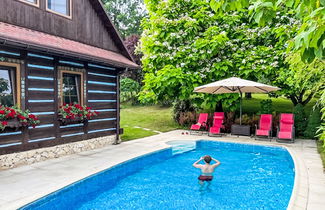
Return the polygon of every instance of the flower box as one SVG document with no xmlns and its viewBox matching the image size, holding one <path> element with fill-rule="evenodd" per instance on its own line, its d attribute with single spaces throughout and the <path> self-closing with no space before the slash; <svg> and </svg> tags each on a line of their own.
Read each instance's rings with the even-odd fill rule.
<svg viewBox="0 0 325 210">
<path fill-rule="evenodd" d="M 58 120 L 60 121 L 60 125 L 76 124 L 80 123 L 84 123 L 88 121 L 87 119 L 81 119 L 80 117 L 76 117 L 73 119 L 69 118 L 71 119 L 63 118 L 63 117 L 59 115 L 59 116 Z"/>
<path fill-rule="evenodd" d="M 94 116 L 96 116 L 99 114 L 96 112 L 91 110 L 91 108 L 86 106 L 82 106 L 78 104 L 65 104 L 62 106 L 60 106 L 58 120 L 59 120 L 61 125 L 74 124 L 81 123 L 85 123 Z"/>
<path fill-rule="evenodd" d="M 3 132 L 6 128 L 11 129 L 15 128 L 17 130 L 18 128 L 31 126 L 34 127 L 40 123 L 39 119 L 34 115 L 32 114 L 27 110 L 24 111 L 16 107 L 9 107 L 0 105 L 0 132 Z"/>
</svg>

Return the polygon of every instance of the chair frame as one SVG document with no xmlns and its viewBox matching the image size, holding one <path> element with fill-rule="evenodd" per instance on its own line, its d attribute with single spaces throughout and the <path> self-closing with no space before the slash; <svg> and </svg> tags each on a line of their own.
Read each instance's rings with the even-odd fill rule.
<svg viewBox="0 0 325 210">
<path fill-rule="evenodd" d="M 257 140 L 267 140 L 272 141 L 273 137 L 271 136 L 273 135 L 272 128 L 272 124 L 273 120 L 271 117 L 271 128 L 270 128 L 268 136 L 262 136 L 256 135 L 256 133 L 258 129 L 258 127 L 256 123 L 255 126 L 255 132 L 254 139 Z"/>
<path fill-rule="evenodd" d="M 280 130 L 280 123 L 278 127 L 277 125 L 277 132 L 276 141 L 280 143 L 294 143 L 295 141 L 295 127 L 293 122 L 292 129 L 292 138 L 290 139 L 281 139 L 278 137 Z M 294 114 L 292 114 L 293 116 L 293 121 L 295 116 L 294 115 Z M 280 119 L 281 121 L 281 118 Z"/>
</svg>

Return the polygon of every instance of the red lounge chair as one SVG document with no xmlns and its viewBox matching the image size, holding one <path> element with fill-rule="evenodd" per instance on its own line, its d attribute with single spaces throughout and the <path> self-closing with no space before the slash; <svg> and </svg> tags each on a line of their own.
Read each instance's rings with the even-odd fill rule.
<svg viewBox="0 0 325 210">
<path fill-rule="evenodd" d="M 209 130 L 209 135 L 221 135 L 221 128 L 224 128 L 223 124 L 224 120 L 224 112 L 215 112 L 213 118 L 213 125 Z"/>
<path fill-rule="evenodd" d="M 190 129 L 193 131 L 199 131 L 202 127 L 206 129 L 207 129 L 207 123 L 208 117 L 208 113 L 200 113 L 198 121 L 198 123 L 192 125 Z"/>
<path fill-rule="evenodd" d="M 256 126 L 256 131 L 255 136 L 260 137 L 268 137 L 270 140 L 272 136 L 272 115 L 270 114 L 261 114 L 259 122 L 259 128 L 258 130 Z"/>
<path fill-rule="evenodd" d="M 289 140 L 292 142 L 294 142 L 295 129 L 294 124 L 294 115 L 292 114 L 287 114 L 285 113 L 280 115 L 280 123 L 277 135 L 278 140 Z"/>
</svg>

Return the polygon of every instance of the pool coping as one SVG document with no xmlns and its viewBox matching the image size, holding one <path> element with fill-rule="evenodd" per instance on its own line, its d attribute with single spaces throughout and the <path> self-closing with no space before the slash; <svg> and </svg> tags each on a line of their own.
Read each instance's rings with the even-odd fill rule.
<svg viewBox="0 0 325 210">
<path fill-rule="evenodd" d="M 20 189 L 8 189 L 9 198 L 3 199 L 0 196 L 0 207 L 7 207 L 4 209 L 16 209 L 43 197 L 60 189 L 97 173 L 129 160 L 160 150 L 170 148 L 171 146 L 165 143 L 172 140 L 184 140 L 188 141 L 207 140 L 235 143 L 240 143 L 258 145 L 282 147 L 286 149 L 290 154 L 293 160 L 295 167 L 295 179 L 291 197 L 288 205 L 288 209 L 307 209 L 309 205 L 308 201 L 310 192 L 309 187 L 309 176 L 307 168 L 303 157 L 300 153 L 300 149 L 299 142 L 295 144 L 283 144 L 275 142 L 257 141 L 250 139 L 252 138 L 242 137 L 238 138 L 233 136 L 219 137 L 215 137 L 188 135 L 181 135 L 182 130 L 177 130 L 145 138 L 122 143 L 122 144 L 115 146 L 109 146 L 102 149 L 97 149 L 93 151 L 83 152 L 79 154 L 68 156 L 54 160 L 50 160 L 28 166 L 19 167 L 19 168 L 2 171 L 0 171 L 0 188 L 4 189 L 2 176 L 5 177 L 8 182 L 13 181 L 18 181 L 22 183 L 28 183 L 28 180 L 26 181 L 18 179 L 21 172 L 34 172 L 27 175 L 31 176 L 41 170 L 47 169 L 46 166 L 50 166 L 53 164 L 62 164 L 62 166 L 66 166 L 64 162 L 69 160 L 80 161 L 77 159 L 87 160 L 87 154 L 92 155 L 103 155 L 105 158 L 108 154 L 116 156 L 115 154 L 120 151 L 124 151 L 126 155 L 126 159 L 119 159 L 108 163 L 104 162 L 106 165 L 103 166 L 99 163 L 97 168 L 92 166 L 91 164 L 83 170 L 89 173 L 75 174 L 71 174 L 67 179 L 63 180 L 58 184 L 54 186 L 46 186 L 45 184 L 38 186 L 39 190 L 33 195 L 16 191 Z M 101 160 L 99 158 L 95 158 L 97 162 Z M 323 173 L 321 177 L 323 180 Z"/>
</svg>

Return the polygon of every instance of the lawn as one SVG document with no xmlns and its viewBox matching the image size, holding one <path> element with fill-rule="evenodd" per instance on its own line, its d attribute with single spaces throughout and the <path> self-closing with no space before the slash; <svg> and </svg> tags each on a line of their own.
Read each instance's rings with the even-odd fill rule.
<svg viewBox="0 0 325 210">
<path fill-rule="evenodd" d="M 124 128 L 124 133 L 122 136 L 122 140 L 126 141 L 127 140 L 135 139 L 153 135 L 158 134 L 154 131 L 167 132 L 181 127 L 177 123 L 173 121 L 172 116 L 172 109 L 168 107 L 150 106 L 131 106 L 123 105 L 121 111 L 121 127 Z M 155 130 L 151 131 L 145 130 L 141 128 L 145 128 Z M 134 128 L 136 127 L 142 127 L 140 128 Z"/>
<path fill-rule="evenodd" d="M 172 114 L 172 107 L 148 106 L 132 106 L 123 104 L 121 108 L 121 127 L 124 128 L 124 133 L 121 137 L 123 141 L 125 141 L 140 138 L 157 134 L 158 133 L 153 131 L 165 132 L 181 128 L 183 128 L 173 121 Z M 260 109 L 260 101 L 264 99 L 268 99 L 268 96 L 264 94 L 254 94 L 252 99 L 243 99 L 243 114 L 250 114 L 257 113 Z M 290 100 L 282 97 L 277 98 L 271 98 L 273 103 L 273 108 L 277 113 L 286 112 L 292 112 L 293 108 L 293 105 Z M 305 108 L 307 114 L 312 110 L 313 105 L 316 103 L 316 99 L 313 99 Z M 143 128 L 151 129 L 149 130 L 144 130 Z"/>
</svg>

